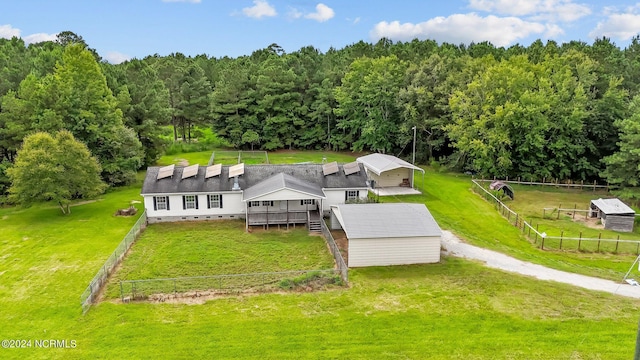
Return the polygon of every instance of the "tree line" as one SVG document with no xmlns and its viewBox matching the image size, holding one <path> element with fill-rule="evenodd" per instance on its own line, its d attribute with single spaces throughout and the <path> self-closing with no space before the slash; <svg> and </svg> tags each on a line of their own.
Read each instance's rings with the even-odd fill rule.
<svg viewBox="0 0 640 360">
<path fill-rule="evenodd" d="M 236 148 L 285 149 L 323 149 L 383 152 L 406 157 L 411 155 L 413 131 L 416 127 L 418 162 L 437 162 L 458 170 L 475 172 L 485 176 L 603 180 L 626 186 L 637 186 L 640 176 L 640 66 L 640 38 L 636 38 L 623 50 L 605 37 L 588 44 L 578 41 L 563 43 L 535 41 L 529 46 L 496 47 L 487 42 L 466 45 L 440 44 L 432 40 L 399 42 L 383 39 L 375 43 L 360 42 L 324 53 L 310 46 L 288 53 L 275 44 L 238 58 L 201 56 L 192 57 L 177 53 L 166 56 L 153 55 L 115 65 L 107 63 L 76 34 L 63 31 L 56 41 L 26 45 L 20 38 L 0 39 L 0 193 L 6 194 L 10 181 L 6 170 L 12 166 L 26 136 L 34 133 L 67 131 L 86 146 L 100 164 L 101 178 L 110 186 L 131 183 L 138 169 L 154 164 L 167 144 L 162 135 L 163 128 L 170 128 L 175 141 L 191 142 L 196 128 L 209 128 Z"/>
</svg>

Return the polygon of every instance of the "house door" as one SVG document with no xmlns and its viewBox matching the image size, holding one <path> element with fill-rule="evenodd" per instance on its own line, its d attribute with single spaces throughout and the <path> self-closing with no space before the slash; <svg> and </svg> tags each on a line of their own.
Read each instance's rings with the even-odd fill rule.
<svg viewBox="0 0 640 360">
<path fill-rule="evenodd" d="M 287 209 L 288 201 L 286 200 L 282 201 L 280 201 L 280 210 L 284 210 L 286 211 Z"/>
</svg>

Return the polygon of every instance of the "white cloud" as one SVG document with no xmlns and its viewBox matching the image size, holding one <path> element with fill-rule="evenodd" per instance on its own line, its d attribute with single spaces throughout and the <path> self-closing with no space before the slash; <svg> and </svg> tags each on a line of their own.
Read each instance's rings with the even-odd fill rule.
<svg viewBox="0 0 640 360">
<path fill-rule="evenodd" d="M 201 3 L 201 0 L 162 0 L 162 2 L 169 3 L 179 2 L 190 3 Z"/>
<path fill-rule="evenodd" d="M 14 28 L 9 24 L 6 25 L 0 25 L 0 38 L 4 38 L 9 39 L 13 37 L 20 37 L 21 30 Z"/>
<path fill-rule="evenodd" d="M 109 53 L 108 51 L 104 57 L 107 61 L 113 64 L 119 64 L 125 61 L 127 61 L 131 59 L 130 55 L 123 54 L 119 52 L 114 51 L 110 51 Z"/>
<path fill-rule="evenodd" d="M 556 24 L 546 24 L 546 26 L 545 37 L 550 38 L 556 38 L 560 36 L 565 34 L 565 32 L 561 27 Z"/>
<path fill-rule="evenodd" d="M 335 13 L 333 9 L 329 7 L 322 3 L 320 3 L 316 5 L 316 12 L 310 13 L 304 16 L 305 18 L 315 20 L 319 22 L 324 22 L 334 17 Z"/>
<path fill-rule="evenodd" d="M 625 13 L 623 14 L 612 14 L 604 21 L 598 23 L 597 27 L 590 32 L 589 36 L 593 38 L 598 38 L 604 36 L 611 38 L 622 40 L 628 40 L 640 33 L 640 14 Z"/>
<path fill-rule="evenodd" d="M 272 17 L 277 15 L 275 8 L 269 4 L 266 0 L 253 0 L 254 6 L 250 7 L 246 7 L 242 9 L 242 13 L 247 16 L 252 18 L 256 18 L 258 19 L 264 17 Z"/>
<path fill-rule="evenodd" d="M 24 37 L 23 38 L 26 43 L 36 43 L 48 41 L 55 41 L 57 38 L 57 34 L 37 33 L 36 34 L 32 34 Z"/>
<path fill-rule="evenodd" d="M 476 10 L 511 16 L 521 16 L 528 17 L 528 20 L 536 21 L 543 20 L 551 21 L 572 22 L 592 13 L 588 5 L 576 3 L 572 0 L 469 0 L 469 7 Z"/>
<path fill-rule="evenodd" d="M 303 15 L 303 13 L 294 8 L 290 8 L 289 12 L 288 13 L 288 17 L 292 19 L 298 19 L 302 17 Z"/>
<path fill-rule="evenodd" d="M 361 20 L 361 18 L 359 17 L 357 17 L 353 20 L 353 24 L 358 24 Z"/>
<path fill-rule="evenodd" d="M 9 24 L 5 25 L 0 25 L 0 38 L 5 38 L 9 39 L 13 37 L 19 37 L 23 39 L 25 43 L 29 44 L 41 42 L 46 41 L 51 41 L 56 40 L 57 34 L 38 33 L 25 36 L 21 36 L 21 30 L 13 27 Z"/>
<path fill-rule="evenodd" d="M 382 21 L 376 25 L 370 34 L 373 39 L 377 40 L 383 37 L 398 41 L 408 41 L 415 38 L 422 39 L 430 38 L 442 42 L 447 42 L 455 44 L 464 43 L 488 41 L 497 46 L 508 46 L 523 38 L 536 34 L 541 34 L 549 30 L 544 24 L 525 21 L 516 17 L 498 17 L 491 15 L 486 17 L 482 17 L 474 13 L 467 14 L 456 14 L 446 17 L 437 17 L 418 24 Z M 551 30 L 557 32 L 559 28 Z"/>
</svg>

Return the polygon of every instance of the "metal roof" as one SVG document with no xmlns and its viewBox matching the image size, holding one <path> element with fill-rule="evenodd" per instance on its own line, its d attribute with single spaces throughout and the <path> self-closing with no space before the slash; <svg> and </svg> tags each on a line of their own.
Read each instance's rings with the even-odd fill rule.
<svg viewBox="0 0 640 360">
<path fill-rule="evenodd" d="M 610 199 L 603 199 L 601 198 L 596 200 L 592 200 L 591 203 L 593 204 L 605 214 L 609 215 L 612 214 L 635 214 L 635 211 L 620 200 L 616 198 Z"/>
<path fill-rule="evenodd" d="M 245 201 L 250 200 L 285 189 L 307 194 L 314 198 L 325 198 L 325 194 L 321 188 L 315 184 L 309 183 L 303 180 L 298 179 L 288 174 L 279 173 L 272 176 L 247 189 L 243 193 L 243 200 Z"/>
<path fill-rule="evenodd" d="M 424 204 L 398 203 L 385 203 L 383 204 L 343 204 L 332 206 L 342 226 L 349 239 L 372 238 L 441 236 L 442 232 L 438 225 Z"/>
<path fill-rule="evenodd" d="M 240 176 L 238 181 L 241 189 L 247 189 L 279 173 L 286 174 L 303 181 L 317 186 L 322 189 L 366 189 L 366 175 L 364 171 L 347 176 L 342 171 L 324 177 L 322 164 L 284 164 L 282 165 L 246 165 L 244 175 Z M 149 167 L 143 184 L 141 194 L 174 194 L 219 192 L 232 191 L 233 178 L 229 178 L 229 166 L 222 166 L 220 176 L 205 178 L 207 167 L 199 167 L 197 176 L 181 180 L 184 167 L 176 166 L 173 176 L 158 180 L 157 178 L 160 167 Z"/>
<path fill-rule="evenodd" d="M 368 170 L 372 171 L 379 176 L 383 172 L 393 170 L 400 168 L 407 168 L 416 170 L 424 172 L 424 170 L 405 161 L 394 156 L 385 154 L 374 153 L 364 156 L 357 158 L 357 162 L 363 163 Z"/>
</svg>

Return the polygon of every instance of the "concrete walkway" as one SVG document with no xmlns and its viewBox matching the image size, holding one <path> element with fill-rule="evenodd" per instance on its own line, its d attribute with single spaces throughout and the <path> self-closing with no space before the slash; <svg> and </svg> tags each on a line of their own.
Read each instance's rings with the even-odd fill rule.
<svg viewBox="0 0 640 360">
<path fill-rule="evenodd" d="M 531 276 L 541 280 L 549 280 L 576 286 L 591 290 L 602 291 L 633 298 L 640 298 L 640 286 L 634 286 L 624 283 L 618 283 L 613 281 L 592 277 L 551 269 L 544 266 L 522 261 L 511 257 L 501 253 L 485 249 L 464 243 L 457 237 L 449 231 L 443 231 L 442 238 L 442 245 L 445 249 L 445 254 L 458 257 L 477 260 L 484 262 L 490 267 L 524 275 Z"/>
</svg>

